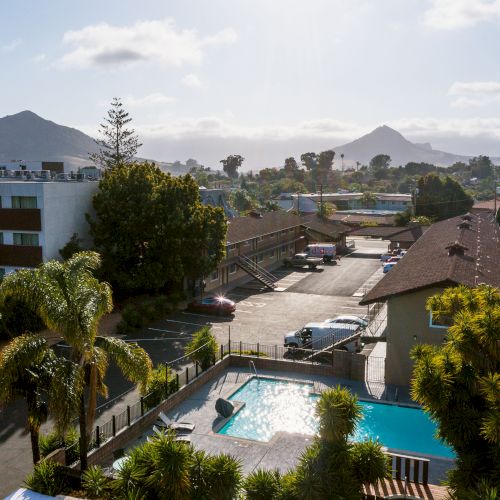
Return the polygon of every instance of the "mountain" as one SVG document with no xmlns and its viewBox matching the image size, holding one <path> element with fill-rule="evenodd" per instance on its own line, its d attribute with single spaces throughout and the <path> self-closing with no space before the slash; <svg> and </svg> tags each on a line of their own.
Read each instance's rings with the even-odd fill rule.
<svg viewBox="0 0 500 500">
<path fill-rule="evenodd" d="M 395 130 L 385 125 L 376 128 L 371 132 L 349 143 L 333 148 L 336 154 L 336 158 L 340 158 L 340 154 L 344 154 L 344 162 L 345 166 L 351 166 L 355 165 L 357 161 L 367 165 L 372 158 L 378 154 L 388 154 L 392 160 L 391 165 L 394 166 L 404 165 L 409 162 L 424 162 L 442 166 L 449 166 L 456 162 L 460 161 L 467 162 L 470 158 L 467 156 L 457 155 L 433 149 L 430 143 L 413 143 L 409 141 L 401 134 Z"/>
<path fill-rule="evenodd" d="M 94 152 L 98 149 L 95 142 L 91 137 L 76 129 L 60 125 L 44 119 L 30 111 L 22 111 L 22 112 L 0 118 L 0 160 L 29 160 L 64 161 L 67 170 L 74 169 L 79 166 L 88 165 L 88 154 Z"/>
<path fill-rule="evenodd" d="M 17 160 L 64 161 L 66 171 L 75 170 L 79 167 L 91 164 L 88 158 L 90 153 L 98 151 L 98 147 L 93 138 L 74 128 L 60 125 L 45 119 L 30 111 L 22 111 L 22 112 L 0 118 L 0 161 Z M 184 165 L 170 165 L 162 162 L 154 161 L 157 165 L 165 171 L 170 171 L 177 175 L 189 172 L 189 168 Z"/>
</svg>

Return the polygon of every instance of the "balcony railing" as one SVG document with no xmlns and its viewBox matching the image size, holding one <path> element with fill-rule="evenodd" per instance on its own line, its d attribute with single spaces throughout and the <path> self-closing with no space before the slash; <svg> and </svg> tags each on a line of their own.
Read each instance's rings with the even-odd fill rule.
<svg viewBox="0 0 500 500">
<path fill-rule="evenodd" d="M 0 230 L 32 231 L 41 231 L 41 213 L 40 209 L 32 208 L 0 208 Z"/>
<path fill-rule="evenodd" d="M 42 247 L 38 246 L 5 245 L 0 245 L 0 266 L 25 267 L 37 267 L 42 261 Z"/>
</svg>

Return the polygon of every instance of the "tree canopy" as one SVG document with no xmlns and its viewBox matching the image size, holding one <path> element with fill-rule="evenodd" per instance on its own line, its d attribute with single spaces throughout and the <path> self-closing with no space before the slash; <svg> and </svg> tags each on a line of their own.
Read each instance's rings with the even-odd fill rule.
<svg viewBox="0 0 500 500">
<path fill-rule="evenodd" d="M 107 117 L 104 118 L 104 123 L 100 124 L 100 133 L 103 139 L 95 140 L 100 147 L 99 153 L 90 154 L 90 159 L 99 165 L 105 168 L 112 168 L 120 164 L 127 163 L 133 160 L 136 155 L 138 150 L 142 145 L 139 140 L 133 129 L 126 128 L 126 125 L 132 121 L 128 113 L 123 108 L 123 104 L 120 98 L 114 97 L 111 103 L 111 107 L 108 111 Z"/>
<path fill-rule="evenodd" d="M 93 202 L 95 217 L 88 217 L 94 241 L 103 258 L 103 273 L 119 292 L 131 293 L 154 292 L 167 288 L 175 288 L 181 284 L 184 277 L 200 278 L 213 270 L 224 255 L 226 227 L 223 209 L 202 205 L 196 181 L 190 175 L 175 177 L 164 173 L 155 165 L 147 163 L 141 164 L 134 163 L 120 166 L 105 173 Z"/>
<path fill-rule="evenodd" d="M 229 155 L 227 158 L 220 161 L 223 165 L 223 170 L 229 177 L 234 179 L 238 177 L 238 169 L 242 164 L 244 160 L 243 156 L 237 155 Z"/>
<path fill-rule="evenodd" d="M 428 300 L 427 307 L 436 318 L 451 318 L 452 322 L 442 346 L 418 345 L 413 349 L 412 356 L 415 361 L 414 375 L 412 383 L 412 396 L 439 424 L 439 436 L 452 446 L 457 454 L 456 468 L 449 474 L 450 485 L 459 498 L 472 498 L 471 491 L 484 481 L 492 485 L 499 484 L 500 474 L 500 293 L 498 289 L 483 285 L 473 289 L 462 286 L 450 288 Z"/>
<path fill-rule="evenodd" d="M 441 220 L 466 213 L 473 206 L 473 200 L 456 181 L 447 176 L 443 180 L 438 174 L 430 173 L 420 178 L 418 182 L 418 192 L 416 200 L 416 215 Z"/>
</svg>

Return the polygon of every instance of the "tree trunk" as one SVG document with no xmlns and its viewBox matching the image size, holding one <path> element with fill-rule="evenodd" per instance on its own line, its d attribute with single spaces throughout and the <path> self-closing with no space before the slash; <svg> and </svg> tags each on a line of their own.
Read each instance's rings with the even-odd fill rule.
<svg viewBox="0 0 500 500">
<path fill-rule="evenodd" d="M 95 365 L 91 365 L 90 371 L 89 382 L 89 395 L 87 411 L 87 422 L 86 420 L 87 434 L 90 436 L 93 429 L 95 418 L 97 398 L 97 369 Z"/>
<path fill-rule="evenodd" d="M 87 459 L 88 439 L 86 425 L 85 400 L 85 394 L 83 390 L 80 397 L 79 412 L 79 417 L 80 439 L 80 470 L 83 471 L 87 469 Z"/>
<path fill-rule="evenodd" d="M 34 465 L 38 463 L 40 459 L 39 438 L 39 429 L 35 428 L 35 427 L 30 425 L 29 427 L 31 442 L 33 461 Z"/>
</svg>

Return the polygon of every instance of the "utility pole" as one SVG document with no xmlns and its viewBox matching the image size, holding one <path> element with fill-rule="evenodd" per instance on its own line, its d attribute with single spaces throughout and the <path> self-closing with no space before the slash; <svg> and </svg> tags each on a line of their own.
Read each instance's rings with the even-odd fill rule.
<svg viewBox="0 0 500 500">
<path fill-rule="evenodd" d="M 297 192 L 297 209 L 299 217 L 301 215 L 300 212 L 300 192 Z"/>
<path fill-rule="evenodd" d="M 320 187 L 320 215 L 322 219 L 323 217 L 323 185 L 321 182 Z"/>
</svg>

